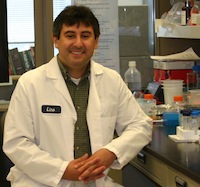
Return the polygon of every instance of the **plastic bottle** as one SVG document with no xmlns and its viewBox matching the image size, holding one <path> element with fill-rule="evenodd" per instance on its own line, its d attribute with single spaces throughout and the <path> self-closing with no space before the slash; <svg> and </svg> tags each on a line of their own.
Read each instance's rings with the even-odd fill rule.
<svg viewBox="0 0 200 187">
<path fill-rule="evenodd" d="M 129 67 L 127 71 L 125 72 L 124 77 L 125 82 L 130 90 L 132 91 L 132 92 L 134 96 L 137 92 L 141 92 L 141 74 L 136 67 L 136 61 L 129 61 Z"/>
<path fill-rule="evenodd" d="M 185 5 L 186 6 L 182 7 L 181 16 L 181 24 L 182 26 L 186 26 L 189 20 L 190 20 L 192 5 L 193 7 L 193 1 L 189 0 L 187 0 L 185 1 Z"/>
<path fill-rule="evenodd" d="M 198 124 L 198 130 L 200 130 L 200 110 L 198 110 L 198 114 L 197 118 Z M 200 142 L 199 141 L 199 143 L 200 143 Z"/>
<path fill-rule="evenodd" d="M 197 25 L 197 16 L 200 12 L 200 0 L 195 0 L 194 3 L 194 5 L 191 10 L 191 14 L 190 25 L 195 26 Z"/>
<path fill-rule="evenodd" d="M 155 100 L 153 94 L 144 94 L 144 98 L 142 106 L 143 111 L 150 117 L 153 119 L 156 119 L 156 110 L 155 112 L 156 108 L 156 98 Z"/>
<path fill-rule="evenodd" d="M 191 110 L 187 109 L 183 109 L 185 110 L 182 110 L 182 125 L 184 130 L 190 130 L 191 118 L 190 113 L 191 115 Z"/>
<path fill-rule="evenodd" d="M 190 130 L 194 130 L 197 134 L 198 127 L 199 129 L 198 124 L 198 119 L 199 111 L 197 110 L 192 110 L 191 113 L 191 123 Z"/>
<path fill-rule="evenodd" d="M 182 112 L 181 112 L 185 107 L 186 103 L 184 102 L 183 97 L 182 95 L 176 95 L 178 96 L 174 96 L 174 103 L 173 101 L 172 106 L 176 113 L 177 112 L 178 112 L 179 118 L 179 125 L 182 125 Z"/>
<path fill-rule="evenodd" d="M 183 99 L 183 96 L 181 95 L 176 95 L 178 96 L 174 96 L 174 102 L 172 104 L 175 110 L 175 111 L 179 112 L 184 109 L 184 108 L 186 104 Z"/>
<path fill-rule="evenodd" d="M 187 91 L 196 89 L 200 89 L 200 66 L 196 65 L 192 68 L 193 71 L 189 73 L 187 73 Z"/>
</svg>

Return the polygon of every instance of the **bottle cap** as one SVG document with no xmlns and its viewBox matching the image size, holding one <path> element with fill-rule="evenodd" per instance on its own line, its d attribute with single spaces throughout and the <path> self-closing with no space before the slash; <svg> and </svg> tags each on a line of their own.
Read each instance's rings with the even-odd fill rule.
<svg viewBox="0 0 200 187">
<path fill-rule="evenodd" d="M 183 101 L 183 96 L 181 95 L 176 95 L 178 96 L 174 96 L 174 100 L 175 102 L 178 101 Z"/>
<path fill-rule="evenodd" d="M 198 116 L 199 114 L 199 110 L 192 110 L 191 112 L 191 116 Z"/>
<path fill-rule="evenodd" d="M 200 66 L 196 65 L 195 64 L 192 68 L 193 71 L 200 71 Z"/>
<path fill-rule="evenodd" d="M 144 94 L 144 99 L 153 99 L 154 95 L 153 97 L 153 94 Z"/>
<path fill-rule="evenodd" d="M 132 66 L 130 67 L 135 66 L 136 66 L 136 61 L 129 61 L 129 66 Z"/>
<path fill-rule="evenodd" d="M 191 112 L 191 110 L 187 109 L 183 110 L 182 111 L 182 115 L 185 116 L 190 116 Z"/>
</svg>

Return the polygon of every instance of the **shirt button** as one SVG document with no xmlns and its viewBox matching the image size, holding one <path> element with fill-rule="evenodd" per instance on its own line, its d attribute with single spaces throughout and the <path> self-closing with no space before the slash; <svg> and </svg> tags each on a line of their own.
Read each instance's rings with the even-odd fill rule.
<svg viewBox="0 0 200 187">
<path fill-rule="evenodd" d="M 77 106 L 78 111 L 80 108 L 80 106 Z"/>
<path fill-rule="evenodd" d="M 75 128 L 78 130 L 81 128 L 77 127 Z"/>
<path fill-rule="evenodd" d="M 78 146 L 77 145 L 76 150 L 79 150 L 81 148 Z"/>
</svg>

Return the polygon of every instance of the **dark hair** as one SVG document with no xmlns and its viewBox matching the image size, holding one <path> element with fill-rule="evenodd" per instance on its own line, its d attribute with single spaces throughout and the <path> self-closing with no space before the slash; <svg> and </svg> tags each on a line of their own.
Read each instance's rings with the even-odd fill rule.
<svg viewBox="0 0 200 187">
<path fill-rule="evenodd" d="M 100 29 L 98 20 L 97 19 L 94 15 L 90 8 L 83 6 L 79 6 L 73 5 L 71 6 L 67 6 L 57 17 L 54 21 L 53 26 L 53 35 L 59 39 L 60 38 L 60 34 L 63 24 L 69 26 L 82 23 L 87 26 L 92 26 L 94 31 L 95 38 L 99 37 L 100 33 Z"/>
</svg>

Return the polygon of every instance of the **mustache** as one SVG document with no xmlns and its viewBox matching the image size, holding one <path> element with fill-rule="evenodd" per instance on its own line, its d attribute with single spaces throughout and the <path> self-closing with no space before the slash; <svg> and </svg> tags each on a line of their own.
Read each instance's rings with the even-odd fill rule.
<svg viewBox="0 0 200 187">
<path fill-rule="evenodd" d="M 75 47 L 71 47 L 70 46 L 69 51 L 73 51 L 84 52 L 86 51 L 86 48 L 84 47 L 79 47 L 81 48 Z"/>
</svg>

